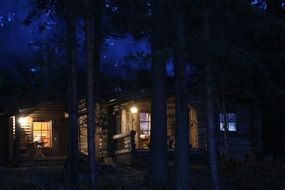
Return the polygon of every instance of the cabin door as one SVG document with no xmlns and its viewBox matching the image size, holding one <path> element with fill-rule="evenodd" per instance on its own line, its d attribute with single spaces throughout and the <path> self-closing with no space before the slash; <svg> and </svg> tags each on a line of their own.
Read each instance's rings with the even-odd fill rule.
<svg viewBox="0 0 285 190">
<path fill-rule="evenodd" d="M 193 148 L 199 148 L 198 137 L 198 124 L 197 113 L 195 109 L 191 107 L 190 106 L 189 117 L 189 121 L 190 119 L 189 126 L 189 143 L 192 147 Z"/>
</svg>

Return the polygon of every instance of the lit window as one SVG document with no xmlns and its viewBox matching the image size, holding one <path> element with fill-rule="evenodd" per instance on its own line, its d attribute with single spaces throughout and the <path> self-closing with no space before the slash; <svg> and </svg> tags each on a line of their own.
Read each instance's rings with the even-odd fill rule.
<svg viewBox="0 0 285 190">
<path fill-rule="evenodd" d="M 141 112 L 140 115 L 140 137 L 141 139 L 145 139 L 149 138 L 150 134 L 151 124 L 151 115 L 152 114 L 148 113 Z"/>
<path fill-rule="evenodd" d="M 219 121 L 220 131 L 224 131 L 226 128 L 228 132 L 229 131 L 236 131 L 236 114 L 234 113 L 220 113 L 219 115 L 220 123 Z"/>
<path fill-rule="evenodd" d="M 48 122 L 33 122 L 33 142 L 42 143 L 44 147 L 51 147 L 51 123 L 50 121 Z"/>
</svg>

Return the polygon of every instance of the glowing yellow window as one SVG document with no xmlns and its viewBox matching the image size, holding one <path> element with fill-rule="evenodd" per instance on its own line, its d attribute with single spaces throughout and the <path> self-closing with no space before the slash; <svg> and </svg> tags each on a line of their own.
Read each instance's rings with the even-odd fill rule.
<svg viewBox="0 0 285 190">
<path fill-rule="evenodd" d="M 50 121 L 46 121 L 48 122 L 33 122 L 33 142 L 42 143 L 44 147 L 52 147 L 52 140 L 51 142 L 52 136 L 52 122 Z"/>
</svg>

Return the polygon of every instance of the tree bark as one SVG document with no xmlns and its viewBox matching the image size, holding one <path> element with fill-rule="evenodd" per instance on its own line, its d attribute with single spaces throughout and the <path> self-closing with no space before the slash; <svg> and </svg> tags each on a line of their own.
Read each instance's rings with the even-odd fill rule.
<svg viewBox="0 0 285 190">
<path fill-rule="evenodd" d="M 218 168 L 217 157 L 216 136 L 215 112 L 214 101 L 215 101 L 214 96 L 214 85 L 213 80 L 214 80 L 212 72 L 212 65 L 209 59 L 205 57 L 205 69 L 206 101 L 206 112 L 207 124 L 208 146 L 209 167 L 210 169 L 211 189 L 215 190 L 219 190 L 220 188 L 219 179 Z M 209 36 L 209 17 L 208 2 L 207 0 L 204 4 L 204 36 L 205 42 L 209 41 L 210 37 Z"/>
<path fill-rule="evenodd" d="M 95 3 L 96 11 L 95 9 L 94 19 L 95 17 L 94 24 L 94 64 L 94 68 L 95 90 L 96 92 L 99 87 L 99 82 L 101 70 L 101 59 L 100 61 L 101 55 L 102 36 L 102 31 L 101 33 L 102 27 L 102 0 L 96 0 Z"/>
<path fill-rule="evenodd" d="M 67 56 L 70 70 L 69 73 L 69 122 L 71 133 L 70 138 L 70 189 L 75 190 L 79 189 L 79 185 L 78 178 L 79 180 L 78 167 L 79 169 L 78 163 L 79 159 L 78 158 L 78 113 L 77 82 L 76 61 L 77 63 L 76 48 L 76 38 L 75 19 L 74 0 L 68 0 L 67 3 Z"/>
<path fill-rule="evenodd" d="M 184 25 L 184 17 L 183 0 L 175 1 L 175 12 L 176 38 L 176 46 L 174 59 L 175 73 L 175 109 L 176 113 L 175 119 L 176 123 L 175 128 L 176 133 L 175 144 L 175 190 L 190 190 L 189 181 L 190 178 L 189 173 L 189 124 L 188 126 L 189 121 L 188 106 L 187 76 L 186 69 L 187 65 L 186 60 L 184 49 L 185 36 Z"/>
<path fill-rule="evenodd" d="M 206 90 L 207 118 L 207 125 L 208 145 L 209 166 L 210 167 L 211 187 L 211 189 L 215 190 L 219 190 L 220 189 L 219 180 L 218 168 L 217 157 L 216 136 L 215 112 L 214 104 L 214 100 L 213 95 L 214 97 L 213 88 L 213 79 L 211 71 L 211 65 L 207 65 L 205 69 L 206 81 Z"/>
<path fill-rule="evenodd" d="M 92 18 L 90 0 L 85 0 L 86 6 L 87 14 L 85 17 L 85 32 L 86 54 L 86 61 L 87 83 L 87 126 L 88 146 L 88 150 L 89 172 L 89 190 L 93 189 L 93 190 L 97 189 L 96 182 L 96 167 L 95 144 L 95 115 L 94 92 L 94 41 L 93 36 L 94 38 L 93 29 L 93 20 Z"/>
<path fill-rule="evenodd" d="M 151 128 L 150 151 L 150 167 L 151 185 L 151 189 L 166 189 L 167 185 L 167 126 L 166 113 L 167 115 L 166 106 L 166 67 L 165 63 L 166 61 L 163 54 L 163 50 L 165 49 L 165 43 L 166 38 L 163 32 L 165 28 L 163 19 L 164 15 L 163 8 L 164 0 L 152 0 L 152 31 L 151 35 L 152 67 L 152 87 L 151 108 L 152 112 L 151 119 Z"/>
</svg>

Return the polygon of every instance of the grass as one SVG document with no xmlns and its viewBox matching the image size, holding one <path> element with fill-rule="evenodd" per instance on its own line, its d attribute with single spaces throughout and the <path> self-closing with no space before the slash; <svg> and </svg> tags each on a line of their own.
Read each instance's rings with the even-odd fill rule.
<svg viewBox="0 0 285 190">
<path fill-rule="evenodd" d="M 1 168 L 0 171 L 0 185 L 1 189 L 10 190 L 41 190 L 56 189 L 60 190 L 65 188 L 61 182 L 61 169 L 58 167 L 51 167 L 53 166 L 46 167 L 36 166 L 38 167 L 20 168 Z"/>
<path fill-rule="evenodd" d="M 271 162 L 269 163 L 257 163 L 253 165 L 247 165 L 243 163 L 233 163 L 221 164 L 220 175 L 221 173 L 221 185 L 223 190 L 275 190 L 285 190 L 285 182 L 284 178 L 285 174 L 285 162 Z M 11 190 L 45 190 L 54 189 L 61 190 L 66 189 L 66 186 L 64 178 L 63 166 L 33 166 L 35 167 L 15 168 L 0 168 L 0 189 Z M 99 184 L 102 190 L 140 190 L 147 189 L 147 173 L 145 169 L 137 167 L 119 167 L 103 166 L 100 167 Z M 209 178 L 208 167 L 205 165 L 201 164 L 191 166 L 191 190 L 209 190 Z M 86 170 L 82 170 L 80 177 L 80 190 L 88 189 L 88 176 Z M 173 186 L 174 173 L 174 169 L 170 167 L 170 185 Z"/>
</svg>

